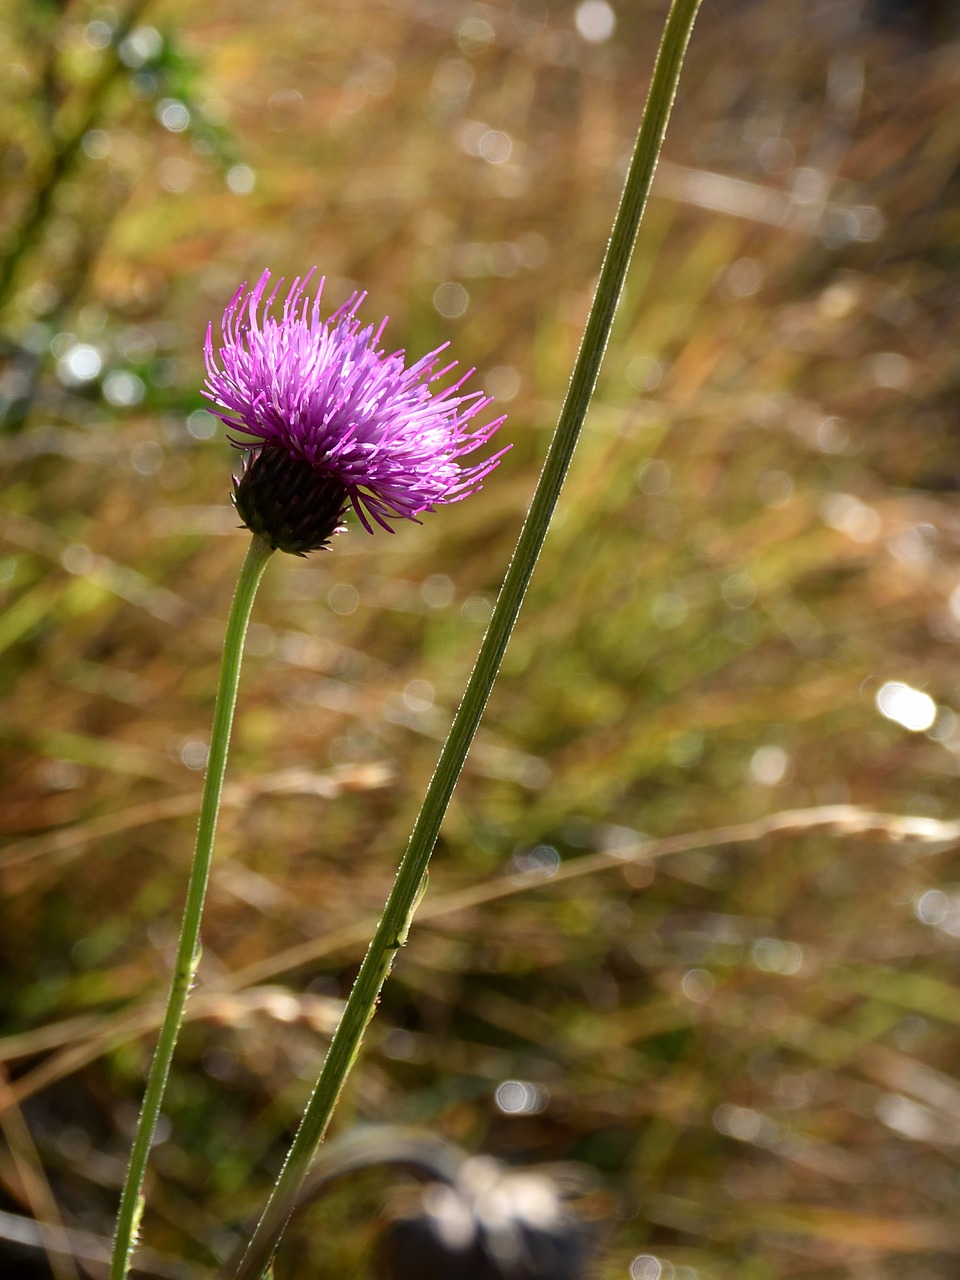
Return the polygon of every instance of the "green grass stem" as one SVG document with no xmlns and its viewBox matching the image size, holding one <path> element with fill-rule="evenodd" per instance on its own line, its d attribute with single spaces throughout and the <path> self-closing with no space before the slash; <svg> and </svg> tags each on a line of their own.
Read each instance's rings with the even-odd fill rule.
<svg viewBox="0 0 960 1280">
<path fill-rule="evenodd" d="M 676 93 L 682 63 L 700 0 L 674 0 L 667 20 L 642 121 L 592 306 L 558 425 L 479 654 L 430 783 L 386 905 L 329 1048 L 319 1078 L 281 1172 L 240 1263 L 226 1271 L 235 1280 L 259 1280 L 268 1267 L 356 1056 L 395 956 L 410 927 L 442 821 L 495 680 L 549 526 L 597 380 Z"/>
</svg>

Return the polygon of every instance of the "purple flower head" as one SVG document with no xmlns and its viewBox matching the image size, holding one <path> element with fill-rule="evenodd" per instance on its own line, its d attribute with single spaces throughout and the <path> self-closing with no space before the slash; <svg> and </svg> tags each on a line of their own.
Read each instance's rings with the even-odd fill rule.
<svg viewBox="0 0 960 1280">
<path fill-rule="evenodd" d="M 472 370 L 440 391 L 431 387 L 455 367 L 455 361 L 438 368 L 442 346 L 406 368 L 403 350 L 387 354 L 379 345 L 386 323 L 364 328 L 355 316 L 366 294 L 355 294 L 325 321 L 320 319 L 321 279 L 313 297 L 306 291 L 314 271 L 293 282 L 279 318 L 270 312 L 282 280 L 267 294 L 271 273 L 265 271 L 254 289 L 240 288 L 224 313 L 218 363 L 209 326 L 205 346 L 207 376 L 203 394 L 216 406 L 213 411 L 236 435 L 231 442 L 247 452 L 243 473 L 236 483 L 235 502 L 245 525 L 277 548 L 301 554 L 327 545 L 351 506 L 368 533 L 396 518 L 416 519 L 422 513 L 470 495 L 497 464 L 505 449 L 481 462 L 463 466 L 459 460 L 485 445 L 504 418 L 477 427 L 471 421 L 492 402 L 479 391 L 459 394 Z"/>
</svg>

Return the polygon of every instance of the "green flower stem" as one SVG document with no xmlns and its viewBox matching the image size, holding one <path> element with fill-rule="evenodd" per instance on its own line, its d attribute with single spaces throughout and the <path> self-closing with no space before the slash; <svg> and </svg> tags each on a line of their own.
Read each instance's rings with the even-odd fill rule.
<svg viewBox="0 0 960 1280">
<path fill-rule="evenodd" d="M 588 321 L 558 425 L 478 658 L 438 762 L 383 913 L 330 1046 L 320 1076 L 282 1170 L 241 1262 L 226 1272 L 236 1280 L 260 1280 L 270 1262 L 354 1060 L 399 946 L 404 940 L 419 899 L 442 820 L 493 685 L 547 531 L 596 382 L 674 100 L 681 67 L 700 0 L 673 0 L 658 54 L 650 92 Z"/>
<path fill-rule="evenodd" d="M 272 549 L 261 539 L 254 536 L 242 565 L 227 625 L 199 822 L 176 958 L 167 1003 L 148 1079 L 120 1202 L 109 1280 L 124 1280 L 130 1267 L 142 1210 L 142 1190 L 146 1167 L 188 995 L 200 960 L 200 928 L 238 686 L 244 640 L 256 591 Z"/>
</svg>

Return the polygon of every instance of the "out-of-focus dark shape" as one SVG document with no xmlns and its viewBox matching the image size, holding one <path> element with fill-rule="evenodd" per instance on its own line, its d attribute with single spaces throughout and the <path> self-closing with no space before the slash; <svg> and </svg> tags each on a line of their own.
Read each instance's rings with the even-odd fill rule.
<svg viewBox="0 0 960 1280">
<path fill-rule="evenodd" d="M 586 1277 L 593 1252 L 593 1236 L 586 1224 L 569 1211 L 556 1184 L 543 1173 L 510 1170 L 487 1156 L 467 1159 L 454 1183 L 430 1182 L 422 1189 L 417 1205 L 391 1220 L 379 1241 L 376 1274 L 384 1280 L 403 1280 L 415 1276 L 423 1280 L 581 1280 Z"/>
<path fill-rule="evenodd" d="M 914 36 L 928 40 L 955 37 L 960 29 L 960 8 L 955 0 L 872 0 L 867 8 L 867 19 L 879 28 L 897 27 Z"/>
<path fill-rule="evenodd" d="M 298 1216 L 324 1196 L 333 1183 L 364 1168 L 392 1168 L 409 1174 L 424 1184 L 413 1200 L 392 1211 L 377 1244 L 374 1274 L 382 1280 L 572 1280 L 586 1280 L 596 1249 L 596 1229 L 573 1210 L 569 1198 L 585 1187 L 579 1168 L 513 1169 L 488 1156 L 470 1156 L 451 1141 L 420 1130 L 388 1125 L 360 1127 L 324 1148 L 298 1198 L 293 1215 Z"/>
</svg>

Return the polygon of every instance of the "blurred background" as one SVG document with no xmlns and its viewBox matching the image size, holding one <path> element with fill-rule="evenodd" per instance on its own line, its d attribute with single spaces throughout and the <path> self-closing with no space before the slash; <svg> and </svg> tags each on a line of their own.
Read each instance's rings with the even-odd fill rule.
<svg viewBox="0 0 960 1280">
<path fill-rule="evenodd" d="M 960 442 L 957 401 L 960 20 L 951 0 L 705 0 L 596 401 L 501 678 L 444 827 L 427 896 L 334 1122 L 404 1121 L 514 1165 L 580 1164 L 580 1211 L 600 1229 L 602 1280 L 955 1278 L 960 1261 L 958 756 L 960 752 Z M 173 949 L 192 842 L 226 610 L 247 541 L 228 502 L 235 456 L 201 397 L 203 335 L 242 281 L 319 267 L 330 307 L 360 287 L 367 321 L 390 315 L 386 344 L 420 354 L 445 340 L 505 412 L 512 451 L 478 497 L 372 539 L 356 527 L 327 554 L 273 560 L 255 606 L 204 933 L 204 955 L 147 1184 L 144 1275 L 209 1276 L 260 1206 L 316 1073 L 481 637 L 560 407 L 644 98 L 666 5 L 658 0 L 354 0 L 354 4 L 4 1 L 0 7 L 0 626 L 2 717 L 0 1270 L 19 1277 L 99 1277 Z M 277 1276 L 365 1276 L 395 1179 L 368 1172 L 336 1188 L 299 1221 L 278 1259 Z M 63 1225 L 73 1254 L 32 1247 L 29 1220 Z"/>
</svg>

